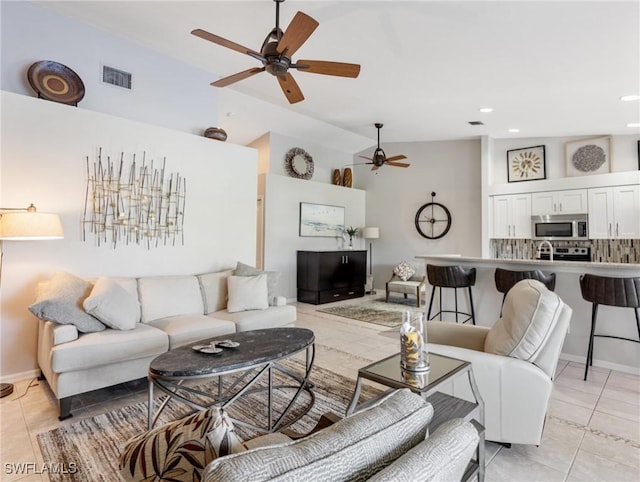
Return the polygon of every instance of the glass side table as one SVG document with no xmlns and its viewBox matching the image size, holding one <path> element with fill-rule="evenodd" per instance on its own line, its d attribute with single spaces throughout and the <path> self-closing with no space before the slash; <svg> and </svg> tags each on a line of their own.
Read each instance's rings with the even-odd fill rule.
<svg viewBox="0 0 640 482">
<path fill-rule="evenodd" d="M 469 480 L 477 476 L 480 482 L 484 481 L 485 459 L 484 420 L 484 404 L 475 380 L 470 362 L 432 353 L 429 356 L 430 370 L 426 372 L 412 372 L 402 369 L 400 362 L 400 354 L 396 354 L 368 365 L 359 370 L 354 393 L 346 412 L 347 416 L 353 413 L 357 407 L 364 408 L 373 403 L 378 399 L 371 400 L 358 405 L 363 380 L 368 380 L 395 389 L 407 388 L 421 396 L 431 403 L 434 409 L 434 415 L 429 427 L 429 431 L 433 432 L 445 421 L 455 418 L 461 418 L 474 424 L 480 436 L 475 461 L 471 461 L 464 476 L 463 480 Z M 436 391 L 443 383 L 466 373 L 475 399 L 475 403 Z"/>
</svg>

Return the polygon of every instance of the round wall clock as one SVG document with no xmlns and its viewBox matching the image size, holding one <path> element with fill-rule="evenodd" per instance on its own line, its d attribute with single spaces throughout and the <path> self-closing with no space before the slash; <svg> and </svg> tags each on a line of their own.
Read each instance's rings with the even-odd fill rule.
<svg viewBox="0 0 640 482">
<path fill-rule="evenodd" d="M 285 169 L 289 175 L 295 178 L 304 179 L 306 180 L 311 179 L 314 171 L 314 166 L 312 157 L 303 149 L 296 147 L 289 150 L 285 156 Z"/>
<path fill-rule="evenodd" d="M 435 192 L 431 192 L 432 201 L 421 206 L 418 210 L 415 217 L 415 225 L 417 230 L 420 235 L 428 239 L 437 239 L 441 238 L 447 234 L 451 226 L 452 218 L 450 212 L 447 207 L 440 203 L 434 202 Z"/>
</svg>

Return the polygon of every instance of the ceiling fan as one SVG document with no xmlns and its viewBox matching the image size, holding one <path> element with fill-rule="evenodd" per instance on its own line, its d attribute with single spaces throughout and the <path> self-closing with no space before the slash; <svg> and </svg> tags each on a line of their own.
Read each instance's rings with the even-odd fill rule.
<svg viewBox="0 0 640 482">
<path fill-rule="evenodd" d="M 378 131 L 378 138 L 377 147 L 374 152 L 373 157 L 369 158 L 365 156 L 358 156 L 372 162 L 363 163 L 364 164 L 373 165 L 372 170 L 376 170 L 386 164 L 390 166 L 407 168 L 411 165 L 408 163 L 395 162 L 407 158 L 406 156 L 401 154 L 387 158 L 385 152 L 380 146 L 380 130 L 383 126 L 382 122 L 374 124 Z"/>
<path fill-rule="evenodd" d="M 256 67 L 220 79 L 210 84 L 217 87 L 224 87 L 262 72 L 266 71 L 277 77 L 280 86 L 289 102 L 293 104 L 302 101 L 304 97 L 298 85 L 288 70 L 294 68 L 302 72 L 355 78 L 359 75 L 360 65 L 347 63 L 313 60 L 300 60 L 293 62 L 292 57 L 319 25 L 317 21 L 302 12 L 298 11 L 284 33 L 279 25 L 279 5 L 285 0 L 273 0 L 276 4 L 276 25 L 266 37 L 259 52 L 248 48 L 201 29 L 196 29 L 191 32 L 193 35 L 250 56 L 258 60 L 264 65 L 260 68 Z"/>
</svg>

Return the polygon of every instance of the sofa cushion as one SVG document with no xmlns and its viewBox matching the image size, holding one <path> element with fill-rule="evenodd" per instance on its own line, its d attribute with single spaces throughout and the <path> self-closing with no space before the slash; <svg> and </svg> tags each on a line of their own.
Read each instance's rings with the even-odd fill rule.
<svg viewBox="0 0 640 482">
<path fill-rule="evenodd" d="M 389 464 L 423 440 L 434 409 L 419 396 L 405 389 L 394 392 L 379 404 L 350 416 L 325 429 L 297 441 L 282 445 L 260 448 L 215 460 L 205 469 L 203 481 L 214 482 L 250 480 L 255 482 L 275 479 L 281 481 L 326 480 L 365 480 Z"/>
<path fill-rule="evenodd" d="M 458 481 L 463 479 L 464 473 L 479 442 L 479 435 L 472 424 L 461 419 L 452 419 L 442 424 L 435 433 L 400 457 L 389 466 L 376 474 L 368 481 L 372 482 L 403 481 L 421 482 L 432 481 Z"/>
<path fill-rule="evenodd" d="M 234 323 L 238 332 L 253 330 L 288 326 L 295 322 L 297 317 L 297 312 L 295 307 L 290 305 L 274 306 L 264 310 L 241 311 L 243 312 L 230 313 L 226 310 L 213 313 L 209 315 L 212 318 L 229 321 Z"/>
<path fill-rule="evenodd" d="M 254 276 L 262 274 L 267 274 L 268 299 L 269 305 L 275 305 L 276 290 L 279 279 L 280 279 L 281 273 L 277 271 L 263 271 L 240 262 L 238 262 L 234 274 L 236 276 Z"/>
<path fill-rule="evenodd" d="M 267 274 L 252 276 L 232 276 L 228 277 L 228 296 L 227 311 L 231 313 L 249 310 L 263 310 L 269 308 L 267 284 Z"/>
<path fill-rule="evenodd" d="M 92 285 L 88 282 L 72 274 L 64 272 L 58 272 L 47 282 L 39 283 L 37 292 L 36 301 L 28 308 L 34 315 L 43 320 L 51 321 L 62 324 L 74 324 L 80 333 L 88 333 L 101 331 L 107 328 L 99 320 L 86 313 L 83 308 L 83 301 L 89 295 Z"/>
<path fill-rule="evenodd" d="M 393 271 L 395 275 L 399 277 L 402 281 L 406 281 L 412 277 L 415 273 L 415 269 L 409 265 L 405 260 L 395 267 Z"/>
<path fill-rule="evenodd" d="M 507 294 L 504 304 L 502 317 L 494 323 L 485 340 L 485 352 L 509 356 L 529 361 L 534 359 L 540 349 L 545 343 L 555 327 L 561 312 L 563 304 L 560 298 L 554 292 L 550 291 L 539 281 L 531 279 L 526 279 L 515 284 Z"/>
<path fill-rule="evenodd" d="M 138 279 L 138 289 L 142 312 L 142 322 L 146 323 L 153 320 L 183 314 L 204 314 L 204 307 L 199 282 L 196 276 L 184 275 L 186 276 L 170 276 L 144 277 Z"/>
<path fill-rule="evenodd" d="M 95 283 L 90 295 L 84 300 L 83 305 L 85 311 L 95 317 L 107 326 L 114 329 L 127 330 L 135 328 L 136 323 L 140 320 L 140 304 L 137 298 L 129 292 L 116 280 L 104 277 L 99 277 Z"/>
<path fill-rule="evenodd" d="M 205 315 L 191 314 L 193 315 L 178 315 L 151 321 L 147 324 L 165 332 L 169 339 L 169 349 L 196 342 L 205 339 L 223 335 L 231 334 L 236 332 L 235 324 L 229 321 L 214 319 Z"/>
<path fill-rule="evenodd" d="M 227 278 L 233 274 L 233 269 L 228 269 L 222 271 L 202 274 L 197 276 L 200 286 L 204 303 L 204 313 L 209 314 L 226 308 L 228 295 Z"/>
<path fill-rule="evenodd" d="M 120 473 L 124 480 L 134 482 L 151 480 L 182 481 L 189 482 L 200 480 L 203 469 L 215 458 L 234 453 L 245 451 L 242 441 L 236 434 L 232 422 L 218 407 L 199 412 L 190 416 L 138 435 L 129 440 L 120 455 L 119 464 Z"/>
<path fill-rule="evenodd" d="M 81 370 L 108 365 L 119 362 L 154 356 L 165 352 L 168 348 L 168 338 L 166 334 L 156 328 L 142 324 L 137 324 L 135 329 L 127 331 L 107 329 L 98 333 L 86 333 L 74 341 L 54 346 L 51 351 L 51 368 L 56 373 L 60 373 Z"/>
</svg>

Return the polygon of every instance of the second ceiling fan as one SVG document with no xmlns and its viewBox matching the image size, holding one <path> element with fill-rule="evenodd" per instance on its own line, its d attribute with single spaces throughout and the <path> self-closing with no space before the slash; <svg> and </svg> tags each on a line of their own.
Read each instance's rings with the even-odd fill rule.
<svg viewBox="0 0 640 482">
<path fill-rule="evenodd" d="M 372 162 L 363 163 L 364 164 L 373 165 L 372 170 L 376 170 L 385 165 L 406 168 L 411 165 L 408 163 L 397 162 L 397 161 L 408 158 L 406 156 L 401 154 L 387 158 L 385 152 L 380 146 L 380 130 L 384 125 L 381 123 L 374 123 L 375 127 L 378 129 L 377 138 L 377 147 L 375 150 L 372 158 L 364 156 L 358 156 Z"/>
<path fill-rule="evenodd" d="M 273 0 L 276 4 L 276 25 L 266 37 L 259 52 L 248 48 L 201 29 L 196 29 L 191 32 L 193 35 L 250 56 L 258 60 L 264 65 L 260 68 L 256 67 L 217 80 L 210 85 L 218 87 L 224 87 L 262 72 L 266 71 L 277 77 L 280 86 L 289 102 L 294 103 L 302 101 L 304 97 L 298 85 L 288 70 L 293 68 L 303 72 L 354 78 L 359 75 L 360 65 L 347 63 L 313 60 L 300 60 L 293 62 L 292 57 L 319 25 L 317 21 L 302 12 L 298 11 L 284 33 L 279 25 L 279 4 L 285 0 Z"/>
</svg>

